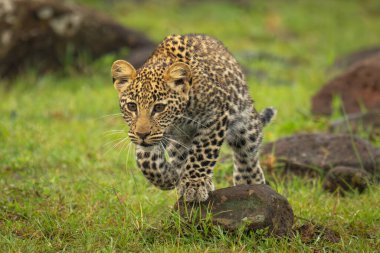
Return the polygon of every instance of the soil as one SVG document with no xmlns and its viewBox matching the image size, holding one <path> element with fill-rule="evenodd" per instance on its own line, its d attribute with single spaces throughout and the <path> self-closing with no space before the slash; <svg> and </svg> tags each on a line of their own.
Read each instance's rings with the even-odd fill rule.
<svg viewBox="0 0 380 253">
<path fill-rule="evenodd" d="M 339 243 L 341 239 L 339 233 L 333 230 L 323 226 L 311 223 L 307 223 L 293 230 L 299 234 L 303 243 L 312 243 L 319 239 L 333 243 Z"/>
</svg>

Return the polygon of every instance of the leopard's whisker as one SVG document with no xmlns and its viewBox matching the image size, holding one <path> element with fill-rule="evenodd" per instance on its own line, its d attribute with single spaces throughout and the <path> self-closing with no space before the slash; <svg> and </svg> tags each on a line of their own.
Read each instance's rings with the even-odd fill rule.
<svg viewBox="0 0 380 253">
<path fill-rule="evenodd" d="M 186 133 L 179 127 L 177 125 L 173 125 L 175 129 L 176 129 L 182 133 L 185 135 L 183 136 L 190 138 L 190 136 Z"/>
<path fill-rule="evenodd" d="M 128 140 L 128 137 L 126 137 L 124 138 L 113 146 L 115 148 L 117 148 L 119 145 Z"/>
<path fill-rule="evenodd" d="M 185 148 L 187 150 L 190 148 L 188 147 L 182 143 L 178 141 L 168 137 L 163 137 L 167 139 L 168 139 L 168 140 L 178 144 Z"/>
<path fill-rule="evenodd" d="M 203 127 L 207 128 L 208 127 L 199 122 L 195 120 L 185 116 L 181 115 L 178 115 L 183 118 L 194 122 L 202 126 Z"/>
<path fill-rule="evenodd" d="M 122 152 L 123 150 L 124 152 L 124 149 L 127 145 L 128 144 L 132 143 L 130 142 L 129 142 L 125 139 L 124 139 L 122 144 L 121 147 L 120 151 L 119 152 L 118 156 L 119 158 Z"/>
<path fill-rule="evenodd" d="M 169 157 L 170 157 L 172 153 L 170 153 L 171 151 L 167 149 L 165 149 L 165 147 L 163 143 L 162 142 L 161 140 L 159 143 L 163 149 L 165 154 Z M 164 142 L 164 139 L 163 140 Z"/>
<path fill-rule="evenodd" d="M 107 154 L 109 151 L 113 149 L 112 145 L 114 144 L 110 143 L 112 144 L 108 143 L 109 144 L 107 148 L 106 149 L 103 154 Z"/>
<path fill-rule="evenodd" d="M 185 158 L 183 155 L 185 154 L 179 150 L 175 145 L 172 145 L 172 146 L 182 159 L 184 160 Z M 186 151 L 190 149 L 190 147 L 181 146 L 184 147 Z M 171 152 L 169 148 L 167 151 L 170 152 Z M 169 141 L 172 139 L 169 139 L 165 138 Z M 178 144 L 180 144 L 179 141 Z M 176 140 L 171 140 L 174 141 Z"/>
<path fill-rule="evenodd" d="M 186 157 L 183 156 L 183 152 L 182 152 L 174 145 L 171 147 L 174 148 L 177 153 L 178 153 L 180 157 L 184 159 Z M 172 153 L 170 149 L 166 150 L 172 154 Z"/>
<path fill-rule="evenodd" d="M 119 137 L 121 138 L 117 138 L 109 141 L 102 145 L 104 147 L 106 147 L 115 143 L 119 141 L 125 137 Z"/>
<path fill-rule="evenodd" d="M 159 143 L 165 152 L 165 150 L 166 150 L 161 140 Z"/>
<path fill-rule="evenodd" d="M 127 147 L 128 149 L 126 159 L 126 166 L 128 164 L 129 160 L 130 149 L 132 142 L 129 142 L 128 146 Z"/>
<path fill-rule="evenodd" d="M 115 144 L 105 152 L 105 154 L 109 152 L 110 150 L 115 149 L 122 143 L 127 140 L 128 140 L 128 137 L 124 137 L 126 138 L 121 138 L 121 141 L 119 138 L 118 140 L 116 144 Z"/>
</svg>

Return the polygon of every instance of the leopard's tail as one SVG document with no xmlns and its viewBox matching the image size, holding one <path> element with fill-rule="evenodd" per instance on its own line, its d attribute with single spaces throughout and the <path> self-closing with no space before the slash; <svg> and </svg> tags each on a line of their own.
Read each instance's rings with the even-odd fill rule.
<svg viewBox="0 0 380 253">
<path fill-rule="evenodd" d="M 269 108 L 266 108 L 262 111 L 260 113 L 260 119 L 262 123 L 263 126 L 265 126 L 271 122 L 275 116 L 277 112 L 277 110 L 276 109 L 272 107 L 267 107 Z"/>
</svg>

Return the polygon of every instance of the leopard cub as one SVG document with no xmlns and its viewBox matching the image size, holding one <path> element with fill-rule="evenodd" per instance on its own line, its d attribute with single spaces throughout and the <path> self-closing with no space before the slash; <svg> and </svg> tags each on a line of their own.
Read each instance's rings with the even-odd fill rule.
<svg viewBox="0 0 380 253">
<path fill-rule="evenodd" d="M 257 112 L 250 97 L 244 75 L 236 60 L 222 43 L 211 37 L 204 35 L 172 35 L 165 38 L 142 67 L 137 70 L 129 63 L 123 60 L 116 60 L 111 67 L 114 86 L 118 92 L 121 111 L 125 120 L 130 128 L 128 135 L 132 142 L 136 144 L 136 152 L 137 164 L 146 178 L 154 185 L 164 190 L 177 188 L 179 193 L 187 201 L 205 201 L 208 197 L 209 192 L 214 190 L 212 179 L 213 169 L 216 163 L 222 143 L 225 139 L 234 152 L 234 184 L 262 184 L 266 182 L 258 158 L 259 147 L 263 139 L 262 130 L 265 125 L 270 122 L 275 113 L 275 109 L 267 108 L 261 113 Z"/>
</svg>

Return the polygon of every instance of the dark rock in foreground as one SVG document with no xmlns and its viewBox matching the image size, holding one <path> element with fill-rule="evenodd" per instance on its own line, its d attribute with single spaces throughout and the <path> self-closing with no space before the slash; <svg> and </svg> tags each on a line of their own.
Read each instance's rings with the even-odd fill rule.
<svg viewBox="0 0 380 253">
<path fill-rule="evenodd" d="M 322 88 L 312 99 L 312 113 L 318 115 L 330 115 L 332 112 L 332 101 L 334 96 L 337 96 L 341 98 L 344 109 L 344 113 L 356 113 L 360 112 L 363 106 L 370 111 L 380 109 L 380 54 L 377 55 L 359 62 L 358 62 L 345 72 L 327 83 Z"/>
<path fill-rule="evenodd" d="M 339 167 L 334 168 L 328 172 L 325 179 L 324 178 L 323 188 L 328 191 L 333 192 L 344 194 L 344 191 L 358 190 L 359 193 L 362 193 L 368 186 L 370 179 L 370 175 L 366 171 L 361 169 L 342 166 L 337 166 Z"/>
<path fill-rule="evenodd" d="M 286 235 L 291 232 L 294 220 L 292 209 L 286 198 L 285 198 L 266 185 L 241 185 L 217 190 L 210 193 L 209 199 L 205 202 L 199 203 L 184 203 L 181 198 L 176 204 L 175 207 L 183 218 L 191 220 L 194 214 L 199 212 L 202 219 L 206 219 L 208 213 L 212 214 L 211 219 L 212 223 L 220 226 L 229 231 L 236 231 L 239 227 L 244 226 L 248 230 L 255 230 L 268 228 L 271 234 L 281 236 Z"/>
<path fill-rule="evenodd" d="M 337 166 L 345 166 L 363 169 L 373 175 L 378 176 L 380 161 L 379 150 L 374 147 L 368 142 L 354 136 L 348 135 L 342 135 L 322 134 L 300 134 L 280 139 L 275 142 L 269 143 L 265 145 L 262 151 L 263 160 L 268 156 L 274 156 L 276 163 L 283 163 L 286 172 L 292 172 L 296 174 L 317 176 L 316 175 L 327 173 L 331 169 Z"/>
</svg>

